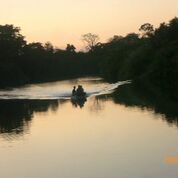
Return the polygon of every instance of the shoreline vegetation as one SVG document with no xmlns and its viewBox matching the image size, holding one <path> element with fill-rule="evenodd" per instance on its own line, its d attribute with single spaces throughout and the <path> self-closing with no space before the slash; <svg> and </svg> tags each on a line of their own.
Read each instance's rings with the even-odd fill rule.
<svg viewBox="0 0 178 178">
<path fill-rule="evenodd" d="M 149 23 L 142 24 L 139 30 L 139 34 L 135 33 L 131 33 L 125 36 L 114 36 L 105 43 L 99 42 L 99 36 L 94 34 L 89 33 L 82 36 L 83 40 L 86 44 L 86 52 L 76 52 L 76 47 L 72 44 L 68 44 L 65 50 L 56 48 L 49 42 L 43 44 L 39 42 L 27 43 L 24 36 L 20 34 L 20 28 L 12 25 L 0 25 L 0 88 L 18 86 L 31 83 L 48 82 L 84 76 L 99 76 L 109 81 L 130 80 L 130 79 L 140 85 L 143 83 L 148 83 L 161 89 L 161 92 L 165 92 L 170 98 L 178 100 L 178 96 L 177 92 L 178 88 L 178 18 L 176 17 L 166 23 L 161 23 L 159 27 L 155 28 Z"/>
</svg>

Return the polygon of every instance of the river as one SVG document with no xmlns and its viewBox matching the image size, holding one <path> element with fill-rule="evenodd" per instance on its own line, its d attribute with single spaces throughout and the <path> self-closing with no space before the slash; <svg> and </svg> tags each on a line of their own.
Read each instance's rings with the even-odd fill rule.
<svg viewBox="0 0 178 178">
<path fill-rule="evenodd" d="M 145 91 L 140 91 L 134 88 L 129 81 L 110 84 L 98 78 L 82 78 L 41 84 L 27 85 L 22 87 L 9 89 L 0 91 L 0 174 L 2 178 L 176 178 L 178 174 L 178 117 L 177 104 L 173 102 L 167 101 L 162 97 L 157 97 Z M 71 101 L 70 96 L 73 85 L 82 84 L 88 95 L 87 100 L 81 102 Z"/>
</svg>

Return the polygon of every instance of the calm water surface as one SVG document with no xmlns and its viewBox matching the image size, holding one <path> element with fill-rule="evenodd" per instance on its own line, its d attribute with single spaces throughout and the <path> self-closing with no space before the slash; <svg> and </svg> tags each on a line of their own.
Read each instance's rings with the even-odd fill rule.
<svg viewBox="0 0 178 178">
<path fill-rule="evenodd" d="M 158 106 L 151 104 L 149 105 L 139 104 L 136 95 L 132 94 L 136 100 L 136 103 L 128 101 L 128 97 L 131 98 L 128 93 L 123 95 L 122 90 L 118 90 L 116 95 L 109 94 L 118 84 L 109 84 L 99 79 L 93 78 L 85 78 L 81 79 L 43 84 L 33 85 L 5 91 L 0 91 L 0 177 L 5 178 L 176 178 L 178 174 L 178 162 L 167 162 L 168 157 L 178 158 L 178 138 L 177 113 L 165 109 L 161 110 Z M 80 103 L 71 101 L 69 96 L 73 85 L 81 83 L 90 95 L 85 102 Z"/>
</svg>

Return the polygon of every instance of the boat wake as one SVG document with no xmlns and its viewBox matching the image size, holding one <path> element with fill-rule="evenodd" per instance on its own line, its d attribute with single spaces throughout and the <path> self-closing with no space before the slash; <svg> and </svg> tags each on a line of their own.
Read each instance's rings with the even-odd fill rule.
<svg viewBox="0 0 178 178">
<path fill-rule="evenodd" d="M 102 95 L 111 93 L 117 88 L 121 85 L 127 84 L 131 82 L 132 81 L 121 81 L 116 83 L 110 84 L 102 81 L 102 79 L 85 78 L 83 79 L 72 80 L 64 81 L 54 82 L 42 84 L 27 85 L 23 87 L 18 88 L 14 88 L 6 90 L 0 90 L 0 99 L 3 100 L 59 100 L 61 99 L 66 100 L 71 98 L 71 91 L 74 85 L 78 85 L 79 84 L 83 85 L 84 88 L 87 94 L 87 97 Z"/>
<path fill-rule="evenodd" d="M 88 92 L 87 95 L 88 96 L 93 96 L 104 95 L 108 94 L 113 93 L 113 91 L 119 87 L 119 86 L 131 83 L 131 81 L 127 80 L 129 81 L 120 81 L 116 83 L 110 84 L 109 84 L 106 86 L 102 88 L 97 90 L 97 91 L 92 92 Z"/>
</svg>

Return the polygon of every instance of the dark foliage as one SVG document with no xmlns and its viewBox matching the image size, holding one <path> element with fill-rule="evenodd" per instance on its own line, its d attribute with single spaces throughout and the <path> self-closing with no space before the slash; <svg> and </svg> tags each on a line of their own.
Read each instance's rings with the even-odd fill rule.
<svg viewBox="0 0 178 178">
<path fill-rule="evenodd" d="M 25 84 L 28 83 L 51 81 L 88 75 L 95 75 L 99 72 L 97 59 L 93 59 L 91 56 L 86 53 L 79 52 L 75 52 L 75 45 L 67 44 L 66 50 L 55 49 L 49 41 L 45 44 L 39 43 L 39 42 L 27 44 L 23 37 L 20 33 L 20 28 L 15 27 L 12 25 L 5 25 L 0 27 L 0 87 L 6 87 Z"/>
<path fill-rule="evenodd" d="M 151 85 L 149 83 L 141 81 L 136 81 L 131 84 L 120 86 L 117 91 L 114 92 L 111 96 L 111 97 L 114 101 L 114 102 L 119 104 L 124 105 L 127 107 L 137 107 L 143 110 L 149 110 L 153 111 L 157 114 L 163 115 L 162 116 L 162 118 L 172 125 L 177 125 L 178 127 L 178 117 L 177 102 L 171 99 L 169 94 L 165 95 L 161 88 Z"/>
<path fill-rule="evenodd" d="M 158 86 L 162 87 L 163 91 L 171 93 L 172 97 L 178 99 L 177 88 L 178 90 L 178 18 L 174 18 L 168 23 L 162 23 L 159 28 L 155 29 L 151 24 L 147 23 L 140 27 L 141 35 L 133 34 L 129 34 L 125 37 L 118 36 L 114 36 L 108 43 L 102 45 L 94 51 L 98 55 L 96 55 L 101 61 L 101 72 L 104 78 L 112 81 L 125 80 L 131 79 L 134 80 L 143 80 Z"/>
<path fill-rule="evenodd" d="M 99 37 L 90 33 L 83 36 L 87 42 L 88 52 L 75 52 L 75 46 L 71 44 L 67 44 L 66 50 L 55 49 L 51 43 L 47 42 L 46 44 L 36 43 L 32 43 L 28 44 L 20 33 L 20 29 L 11 25 L 0 26 L 0 87 L 4 87 L 16 85 L 20 85 L 28 83 L 49 81 L 88 75 L 101 75 L 106 79 L 111 81 L 126 80 L 130 79 L 135 80 L 143 80 L 158 86 L 161 86 L 163 91 L 170 92 L 173 98 L 178 98 L 177 92 L 178 86 L 178 18 L 174 18 L 168 23 L 162 23 L 156 30 L 151 24 L 146 23 L 141 26 L 139 30 L 142 34 L 131 33 L 124 37 L 120 36 L 115 36 L 106 43 L 99 43 L 98 41 Z"/>
</svg>

